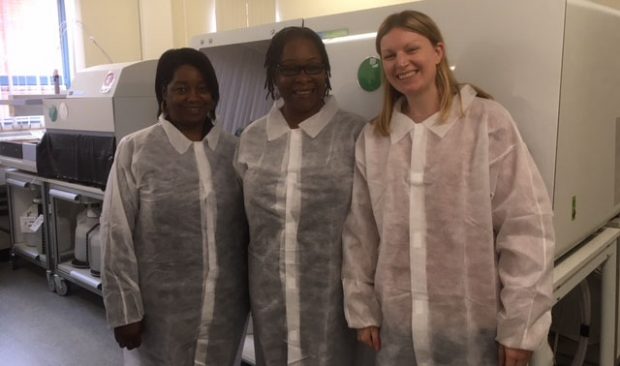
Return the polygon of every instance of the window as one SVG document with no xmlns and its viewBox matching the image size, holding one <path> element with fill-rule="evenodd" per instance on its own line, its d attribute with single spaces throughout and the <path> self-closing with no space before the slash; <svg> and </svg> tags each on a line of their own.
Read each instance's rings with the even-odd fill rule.
<svg viewBox="0 0 620 366">
<path fill-rule="evenodd" d="M 65 75 L 68 71 L 65 54 L 66 47 L 64 27 L 64 0 L 0 0 L 0 99 L 6 100 L 9 94 L 54 94 L 54 82 L 53 78 L 54 70 L 58 72 L 61 89 L 65 90 L 70 78 Z M 8 116 L 9 110 L 7 105 L 0 105 L 0 117 Z"/>
</svg>

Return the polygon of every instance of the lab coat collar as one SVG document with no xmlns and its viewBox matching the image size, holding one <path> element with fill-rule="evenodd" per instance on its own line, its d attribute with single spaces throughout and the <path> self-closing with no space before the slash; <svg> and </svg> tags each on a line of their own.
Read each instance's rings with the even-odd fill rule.
<svg viewBox="0 0 620 366">
<path fill-rule="evenodd" d="M 213 126 L 209 132 L 205 137 L 207 141 L 207 146 L 213 151 L 215 151 L 217 147 L 220 135 L 222 130 L 221 126 L 216 122 L 218 121 L 213 121 Z"/>
<path fill-rule="evenodd" d="M 321 132 L 324 127 L 328 125 L 338 110 L 338 105 L 334 96 L 328 96 L 324 98 L 325 104 L 317 113 L 303 121 L 299 124 L 299 128 L 306 133 L 309 137 L 314 138 Z M 269 142 L 287 133 L 291 130 L 280 110 L 284 103 L 282 99 L 278 99 L 272 107 L 267 116 L 267 135 Z"/>
<path fill-rule="evenodd" d="M 476 91 L 469 85 L 465 84 L 460 91 L 460 103 L 454 102 L 452 104 L 450 113 L 447 119 L 443 123 L 439 119 L 439 111 L 420 123 L 442 139 L 453 125 L 469 107 L 476 96 Z M 391 124 L 391 129 L 390 140 L 393 145 L 399 141 L 414 128 L 414 122 L 406 115 L 401 112 L 401 107 L 404 99 L 402 96 L 395 104 L 393 110 Z"/>
<path fill-rule="evenodd" d="M 159 123 L 163 128 L 173 148 L 180 154 L 185 153 L 194 142 L 189 139 L 161 114 L 159 117 Z M 214 123 L 214 125 L 207 135 L 203 138 L 202 143 L 206 140 L 207 144 L 211 150 L 215 150 L 218 142 L 221 129 L 217 123 Z"/>
<path fill-rule="evenodd" d="M 405 114 L 401 112 L 401 107 L 404 100 L 404 96 L 398 99 L 393 108 L 390 126 L 391 131 L 390 138 L 391 143 L 394 144 L 398 142 L 415 128 L 415 122 Z M 439 119 L 439 112 L 437 112 L 418 124 L 423 125 L 432 131 L 435 132 L 436 125 Z M 440 135 L 441 138 L 444 135 Z"/>
</svg>

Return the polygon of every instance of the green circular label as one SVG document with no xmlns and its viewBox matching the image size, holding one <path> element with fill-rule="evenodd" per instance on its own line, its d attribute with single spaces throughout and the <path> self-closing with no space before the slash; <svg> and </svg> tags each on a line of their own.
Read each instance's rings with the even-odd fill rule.
<svg viewBox="0 0 620 366">
<path fill-rule="evenodd" d="M 358 82 L 361 88 L 366 91 L 371 92 L 377 90 L 381 86 L 382 78 L 381 73 L 382 75 L 381 61 L 376 57 L 368 57 L 360 63 L 357 74 Z"/>
<path fill-rule="evenodd" d="M 57 106 L 51 106 L 48 110 L 48 115 L 49 117 L 52 122 L 56 122 L 56 121 L 58 117 L 58 111 L 56 107 Z"/>
</svg>

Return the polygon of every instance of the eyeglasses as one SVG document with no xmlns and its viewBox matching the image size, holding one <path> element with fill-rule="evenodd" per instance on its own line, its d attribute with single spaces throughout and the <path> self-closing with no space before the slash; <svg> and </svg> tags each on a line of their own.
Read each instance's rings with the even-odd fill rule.
<svg viewBox="0 0 620 366">
<path fill-rule="evenodd" d="M 306 65 L 277 65 L 276 69 L 279 74 L 283 76 L 287 76 L 287 77 L 299 75 L 301 73 L 302 69 L 306 75 L 317 75 L 325 71 L 325 65 L 321 64 L 308 64 Z"/>
</svg>

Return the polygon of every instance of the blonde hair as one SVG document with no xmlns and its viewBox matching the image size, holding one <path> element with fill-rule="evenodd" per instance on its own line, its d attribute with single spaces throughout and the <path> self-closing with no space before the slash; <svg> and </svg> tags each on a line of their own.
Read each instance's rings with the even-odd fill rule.
<svg viewBox="0 0 620 366">
<path fill-rule="evenodd" d="M 381 56 L 381 48 L 380 46 L 382 38 L 392 30 L 396 28 L 400 28 L 420 34 L 429 40 L 434 47 L 440 43 L 444 43 L 443 37 L 437 25 L 430 17 L 423 13 L 412 10 L 407 10 L 389 16 L 383 21 L 378 30 L 375 43 L 377 53 Z M 446 51 L 438 65 L 435 81 L 439 96 L 440 112 L 440 120 L 443 121 L 448 117 L 455 95 L 460 95 L 459 90 L 459 84 L 456 79 L 449 66 Z M 381 135 L 388 136 L 390 132 L 390 123 L 395 102 L 403 95 L 387 82 L 385 75 L 385 70 L 383 70 L 384 92 L 382 109 L 375 123 L 375 131 Z M 473 85 L 479 96 L 486 98 L 491 98 L 488 94 Z"/>
</svg>

